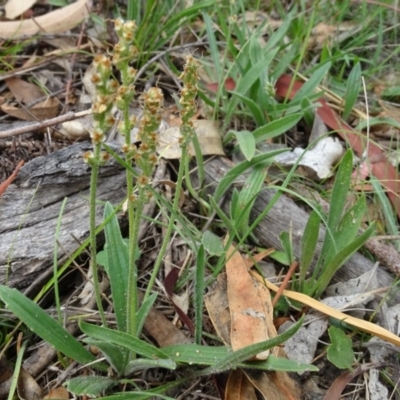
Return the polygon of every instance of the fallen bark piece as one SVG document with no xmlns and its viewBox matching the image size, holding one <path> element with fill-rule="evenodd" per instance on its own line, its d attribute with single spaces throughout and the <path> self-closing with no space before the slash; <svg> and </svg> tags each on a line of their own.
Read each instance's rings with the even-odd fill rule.
<svg viewBox="0 0 400 400">
<path fill-rule="evenodd" d="M 17 179 L 0 198 L 0 283 L 21 289 L 31 285 L 43 272 L 51 271 L 54 247 L 54 236 L 58 217 L 64 197 L 69 197 L 61 220 L 59 260 L 73 253 L 78 247 L 77 240 L 82 241 L 88 237 L 90 169 L 83 161 L 82 154 L 92 148 L 91 143 L 78 143 L 43 157 L 39 157 L 26 164 L 20 171 Z M 120 202 L 124 197 L 125 176 L 124 171 L 115 161 L 101 168 L 97 197 L 100 201 Z M 102 222 L 102 206 L 97 208 L 97 223 Z"/>
</svg>

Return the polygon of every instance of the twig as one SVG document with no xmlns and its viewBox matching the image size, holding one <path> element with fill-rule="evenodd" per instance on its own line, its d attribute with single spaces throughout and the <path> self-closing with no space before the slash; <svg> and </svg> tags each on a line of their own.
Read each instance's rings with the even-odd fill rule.
<svg viewBox="0 0 400 400">
<path fill-rule="evenodd" d="M 76 113 L 71 112 L 61 115 L 57 117 L 45 120 L 18 128 L 16 128 L 0 132 L 0 139 L 18 135 L 31 132 L 37 130 L 48 127 L 67 121 L 79 118 L 86 115 L 91 114 L 91 109 Z"/>
<path fill-rule="evenodd" d="M 24 160 L 21 160 L 17 166 L 16 167 L 14 171 L 9 178 L 7 178 L 4 182 L 0 184 L 0 196 L 4 193 L 8 186 L 13 182 L 16 177 L 19 170 L 23 165 L 24 164 Z"/>
<path fill-rule="evenodd" d="M 290 279 L 292 276 L 298 265 L 298 263 L 299 262 L 295 261 L 290 265 L 290 267 L 282 283 L 279 288 L 279 289 L 274 297 L 273 301 L 272 302 L 272 306 L 275 307 L 279 298 L 280 298 L 283 292 L 286 288 Z"/>
</svg>

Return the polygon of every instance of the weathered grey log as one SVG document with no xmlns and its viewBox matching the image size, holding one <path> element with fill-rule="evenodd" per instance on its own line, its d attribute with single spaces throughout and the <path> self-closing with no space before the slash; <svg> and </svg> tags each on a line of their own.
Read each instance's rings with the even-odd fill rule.
<svg viewBox="0 0 400 400">
<path fill-rule="evenodd" d="M 292 200 L 288 196 L 282 195 L 255 230 L 255 236 L 263 246 L 281 249 L 281 244 L 279 238 L 280 232 L 287 231 L 292 227 L 294 255 L 299 259 L 301 242 L 305 226 L 308 220 L 309 214 L 301 208 Z M 210 194 L 214 193 L 215 188 L 220 181 L 230 169 L 234 166 L 233 162 L 226 158 L 222 157 L 215 157 L 205 164 L 205 175 L 207 191 Z M 355 253 L 336 274 L 333 280 L 336 282 L 341 281 L 345 281 L 357 277 L 373 268 L 374 263 L 359 253 Z M 266 208 L 275 194 L 275 190 L 267 188 L 261 192 L 256 201 L 251 213 L 251 222 L 253 222 Z M 377 274 L 378 284 L 379 287 L 391 287 L 394 277 L 380 266 Z M 230 207 L 231 190 L 226 195 L 222 208 L 229 215 Z M 325 230 L 321 225 L 319 243 L 317 247 L 317 255 L 321 249 L 322 241 L 325 234 Z M 398 302 L 400 299 L 400 294 L 395 294 L 392 300 Z M 195 172 L 192 177 L 194 184 L 198 184 Z M 235 183 L 236 187 L 240 188 L 240 183 Z M 244 182 L 246 177 L 237 181 Z"/>
<path fill-rule="evenodd" d="M 0 283 L 4 283 L 8 276 L 8 282 L 12 287 L 24 288 L 31 284 L 42 272 L 50 269 L 52 265 L 55 229 L 63 198 L 69 197 L 63 217 L 59 240 L 62 248 L 59 252 L 60 259 L 66 253 L 70 254 L 78 247 L 75 238 L 82 240 L 88 236 L 88 203 L 90 170 L 82 160 L 82 153 L 92 148 L 89 143 L 79 143 L 45 157 L 40 157 L 30 162 L 22 169 L 16 182 L 0 198 Z M 295 256 L 299 258 L 301 237 L 309 215 L 283 194 L 254 232 L 262 245 L 280 248 L 279 234 L 288 229 L 292 223 Z M 124 196 L 125 174 L 116 163 L 102 168 L 98 191 L 98 199 L 118 203 Z M 357 252 L 335 276 L 335 280 L 345 281 L 358 276 L 372 268 L 373 263 Z M 232 162 L 222 157 L 218 157 L 205 164 L 206 179 L 211 193 L 216 185 L 233 166 Z M 267 188 L 259 196 L 252 211 L 252 219 L 256 218 L 267 206 L 275 192 Z M 392 284 L 393 276 L 380 268 L 378 275 L 379 287 L 386 287 Z M 228 213 L 230 192 L 222 208 Z M 102 207 L 99 207 L 97 217 L 100 223 L 102 216 Z M 321 227 L 321 239 L 325 233 Z M 394 298 L 400 300 L 400 294 Z"/>
<path fill-rule="evenodd" d="M 91 149 L 91 143 L 78 143 L 53 153 L 47 156 L 34 159 L 21 169 L 17 179 L 0 198 L 0 284 L 7 282 L 11 287 L 24 288 L 31 284 L 42 272 L 51 269 L 55 239 L 56 224 L 64 197 L 68 199 L 63 215 L 59 238 L 60 248 L 58 253 L 59 259 L 73 252 L 78 246 L 76 239 L 80 241 L 88 237 L 90 169 L 83 161 L 82 154 Z M 101 168 L 98 189 L 98 199 L 116 204 L 123 199 L 125 176 L 124 171 L 115 162 Z M 99 206 L 97 212 L 97 221 L 101 223 L 103 207 Z"/>
</svg>

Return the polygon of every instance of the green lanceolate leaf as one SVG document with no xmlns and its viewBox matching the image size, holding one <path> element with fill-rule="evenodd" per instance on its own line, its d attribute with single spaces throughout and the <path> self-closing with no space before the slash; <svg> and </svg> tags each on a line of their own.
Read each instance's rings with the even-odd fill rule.
<svg viewBox="0 0 400 400">
<path fill-rule="evenodd" d="M 235 131 L 234 133 L 237 139 L 239 147 L 245 158 L 249 161 L 254 157 L 256 149 L 256 144 L 253 135 L 248 131 Z"/>
<path fill-rule="evenodd" d="M 279 236 L 282 246 L 283 249 L 286 255 L 290 265 L 293 263 L 294 259 L 293 248 L 291 236 L 288 232 L 282 232 Z"/>
<path fill-rule="evenodd" d="M 342 119 L 347 120 L 357 100 L 361 85 L 362 72 L 361 71 L 361 66 L 359 62 L 357 62 L 351 71 L 348 77 L 347 82 L 346 89 L 346 93 L 344 97 L 345 103 L 343 108 Z"/>
<path fill-rule="evenodd" d="M 90 338 L 85 338 L 84 342 L 99 349 L 107 361 L 111 366 L 118 374 L 120 376 L 124 374 L 126 366 L 128 362 L 129 355 L 129 351 L 123 348 L 112 343 L 94 339 Z"/>
<path fill-rule="evenodd" d="M 337 253 L 329 263 L 324 266 L 324 270 L 318 281 L 316 290 L 315 297 L 320 297 L 330 282 L 336 272 L 358 249 L 362 247 L 367 240 L 371 237 L 375 230 L 375 223 L 373 223 L 359 236 L 352 242 Z"/>
<path fill-rule="evenodd" d="M 223 242 L 219 236 L 208 230 L 207 230 L 203 233 L 202 238 L 202 245 L 204 246 L 204 250 L 209 254 L 213 256 L 220 256 L 224 251 L 224 247 Z"/>
<path fill-rule="evenodd" d="M 299 280 L 300 282 L 300 288 L 305 281 L 307 272 L 310 266 L 313 259 L 318 239 L 321 219 L 317 212 L 313 210 L 309 218 L 303 234 L 301 245 L 300 272 Z"/>
<path fill-rule="evenodd" d="M 236 226 L 237 231 L 242 235 L 248 228 L 248 224 L 250 216 L 254 203 L 262 188 L 264 183 L 267 172 L 265 166 L 261 164 L 255 166 L 246 180 L 245 184 L 239 194 L 238 202 L 234 210 L 232 217 Z"/>
<path fill-rule="evenodd" d="M 231 348 L 224 346 L 217 347 L 196 345 L 176 345 L 164 347 L 162 351 L 178 364 L 201 365 L 208 365 L 210 367 L 195 374 L 199 375 L 206 375 L 221 372 L 231 368 L 243 367 L 267 370 L 284 370 L 284 368 L 300 368 L 298 363 L 280 363 L 281 358 L 269 357 L 266 361 L 246 362 L 246 360 L 253 358 L 256 354 L 281 344 L 295 334 L 302 324 L 303 318 L 296 323 L 296 324 L 280 335 L 270 340 L 254 344 L 233 352 Z M 302 364 L 301 368 L 305 368 L 309 370 L 317 369 L 311 365 Z"/>
<path fill-rule="evenodd" d="M 70 392 L 76 395 L 82 396 L 83 395 L 92 396 L 96 396 L 105 390 L 113 386 L 118 382 L 110 378 L 98 376 L 85 376 L 83 377 L 79 377 L 73 378 L 67 381 L 65 385 Z"/>
<path fill-rule="evenodd" d="M 26 297 L 16 289 L 11 289 L 0 284 L 0 298 L 6 305 L 11 312 L 16 316 L 37 335 L 56 349 L 72 359 L 84 364 L 89 363 L 95 360 L 94 356 L 66 330 L 55 320 L 50 316 L 35 303 Z"/>
<path fill-rule="evenodd" d="M 334 234 L 336 244 L 339 251 L 353 241 L 356 237 L 360 228 L 362 219 L 365 214 L 367 208 L 366 203 L 365 196 L 361 195 L 357 200 L 355 204 L 346 212 L 341 221 L 336 232 Z"/>
<path fill-rule="evenodd" d="M 333 363 L 337 367 L 343 369 L 348 369 L 352 366 L 354 359 L 354 352 L 352 346 L 353 344 L 351 338 L 347 336 L 343 330 L 332 325 L 328 330 L 331 341 L 331 344 L 328 346 L 327 353 L 328 360 Z"/>
<path fill-rule="evenodd" d="M 136 316 L 137 320 L 137 336 L 139 337 L 147 317 L 157 297 L 157 293 L 155 292 L 150 295 L 146 300 L 144 300 L 139 309 Z"/>
<path fill-rule="evenodd" d="M 265 125 L 260 127 L 251 133 L 254 137 L 256 143 L 258 143 L 278 136 L 286 132 L 291 128 L 296 125 L 303 116 L 303 113 L 295 113 L 278 119 Z"/>
<path fill-rule="evenodd" d="M 327 62 L 327 63 L 320 66 L 313 74 L 304 84 L 296 94 L 293 99 L 294 100 L 300 99 L 304 97 L 308 97 L 308 95 L 314 92 L 314 91 L 321 82 L 329 70 L 331 66 L 331 62 Z"/>
<path fill-rule="evenodd" d="M 146 369 L 153 368 L 163 368 L 167 369 L 172 370 L 176 369 L 176 364 L 173 360 L 169 359 L 159 359 L 153 360 L 145 358 L 136 358 L 138 359 L 131 360 L 126 367 L 124 375 L 128 376 L 137 371 L 142 371 Z"/>
<path fill-rule="evenodd" d="M 126 333 L 90 324 L 80 321 L 79 325 L 82 331 L 89 337 L 108 342 L 121 346 L 144 357 L 152 359 L 161 358 L 167 358 L 167 355 L 154 346 Z"/>
<path fill-rule="evenodd" d="M 266 121 L 263 113 L 260 107 L 261 106 L 247 96 L 242 95 L 242 94 L 235 91 L 230 92 L 240 98 L 250 111 L 257 125 L 260 126 L 264 125 Z"/>
<path fill-rule="evenodd" d="M 230 353 L 225 357 L 221 360 L 217 361 L 214 365 L 201 371 L 201 375 L 207 375 L 211 373 L 217 373 L 222 372 L 229 369 L 233 369 L 237 368 L 238 364 L 243 362 L 252 358 L 261 352 L 272 348 L 279 345 L 287 340 L 294 335 L 301 326 L 304 318 L 304 315 L 299 321 L 287 330 L 281 334 L 269 340 L 251 345 L 239 350 Z"/>
<path fill-rule="evenodd" d="M 346 201 L 348 195 L 350 184 L 352 170 L 353 164 L 352 166 L 353 160 L 352 151 L 348 150 L 343 157 L 341 162 L 336 176 L 331 198 L 329 215 L 328 220 L 328 226 L 332 231 L 336 231 L 339 224 L 342 218 L 343 213 L 345 209 Z"/>
<path fill-rule="evenodd" d="M 121 234 L 117 217 L 114 215 L 109 223 L 105 227 L 105 233 L 106 241 L 104 249 L 107 259 L 107 264 L 106 268 L 110 281 L 114 310 L 116 317 L 118 328 L 121 331 L 126 331 L 127 295 L 127 279 L 129 272 L 129 265 L 128 246 L 123 239 Z M 107 219 L 114 211 L 110 203 L 107 202 L 104 211 L 104 219 Z"/>
<path fill-rule="evenodd" d="M 326 233 L 317 266 L 313 272 L 313 277 L 318 280 L 323 267 L 325 270 L 325 265 L 330 262 L 333 256 L 339 252 L 335 239 L 335 232 L 337 231 L 345 209 L 349 189 L 352 170 L 352 151 L 348 150 L 342 159 L 336 176 L 334 185 L 331 196 L 330 207 L 326 229 Z"/>
</svg>

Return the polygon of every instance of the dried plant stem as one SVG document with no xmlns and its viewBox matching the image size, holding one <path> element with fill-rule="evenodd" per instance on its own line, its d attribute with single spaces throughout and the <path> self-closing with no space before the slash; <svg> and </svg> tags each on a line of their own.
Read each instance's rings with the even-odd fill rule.
<svg viewBox="0 0 400 400">
<path fill-rule="evenodd" d="M 107 324 L 102 303 L 101 293 L 100 288 L 98 275 L 97 256 L 96 224 L 96 198 L 99 167 L 98 163 L 94 162 L 92 165 L 91 175 L 90 190 L 90 213 L 89 217 L 90 233 L 91 253 L 91 257 L 92 277 L 96 301 L 102 323 L 106 328 Z M 98 160 L 100 156 L 101 144 L 95 144 L 94 147 L 94 159 Z"/>
</svg>

